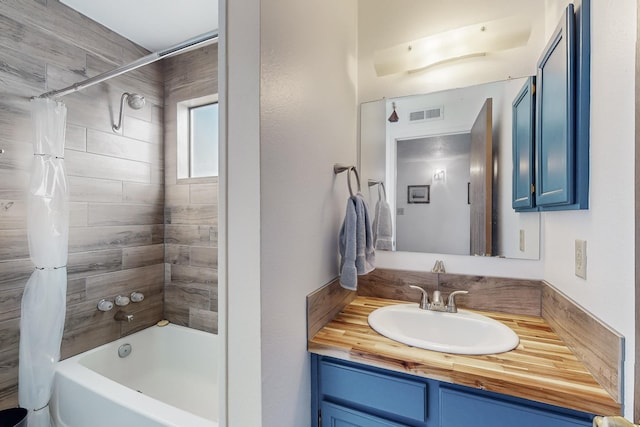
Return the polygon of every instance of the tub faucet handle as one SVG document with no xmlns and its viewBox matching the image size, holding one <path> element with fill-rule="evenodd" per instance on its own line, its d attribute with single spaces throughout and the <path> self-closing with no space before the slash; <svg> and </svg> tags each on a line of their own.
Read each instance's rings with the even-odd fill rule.
<svg viewBox="0 0 640 427">
<path fill-rule="evenodd" d="M 105 312 L 110 311 L 113 307 L 113 302 L 110 301 L 105 299 L 101 299 L 98 303 L 97 306 L 98 310 Z"/>
<path fill-rule="evenodd" d="M 130 298 L 131 302 L 135 303 L 140 302 L 144 300 L 144 294 L 136 291 L 131 293 Z"/>
<path fill-rule="evenodd" d="M 118 295 L 115 299 L 115 304 L 118 306 L 125 306 L 129 304 L 130 302 L 130 298 L 126 296 Z"/>
</svg>

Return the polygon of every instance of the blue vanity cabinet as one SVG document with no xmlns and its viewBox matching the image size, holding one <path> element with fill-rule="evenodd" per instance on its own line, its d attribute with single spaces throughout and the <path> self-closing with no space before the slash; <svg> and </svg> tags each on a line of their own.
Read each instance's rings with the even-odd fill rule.
<svg viewBox="0 0 640 427">
<path fill-rule="evenodd" d="M 312 354 L 312 427 L 471 427 L 591 427 L 593 415 L 504 395 L 446 383 L 360 364 Z"/>
<path fill-rule="evenodd" d="M 512 206 L 516 211 L 524 211 L 531 210 L 535 207 L 534 192 L 535 164 L 534 160 L 535 110 L 535 77 L 531 76 L 526 82 L 512 103 L 512 145 L 513 149 Z"/>
</svg>

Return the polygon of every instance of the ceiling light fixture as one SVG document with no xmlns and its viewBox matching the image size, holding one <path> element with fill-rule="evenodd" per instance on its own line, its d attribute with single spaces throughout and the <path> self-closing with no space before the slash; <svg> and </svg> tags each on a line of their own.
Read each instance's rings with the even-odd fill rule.
<svg viewBox="0 0 640 427">
<path fill-rule="evenodd" d="M 413 72 L 425 69 L 436 65 L 465 58 L 485 55 L 489 53 L 523 46 L 527 44 L 531 33 L 531 20 L 524 16 L 515 16 L 471 25 L 444 32 L 374 52 L 374 64 L 377 76 L 383 76 L 403 72 Z"/>
</svg>

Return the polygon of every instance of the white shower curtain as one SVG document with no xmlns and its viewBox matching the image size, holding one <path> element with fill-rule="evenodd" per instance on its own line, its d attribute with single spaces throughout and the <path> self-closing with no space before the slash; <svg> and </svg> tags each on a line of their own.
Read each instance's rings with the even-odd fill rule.
<svg viewBox="0 0 640 427">
<path fill-rule="evenodd" d="M 34 154 L 28 198 L 28 209 L 27 228 L 30 257 L 35 266 L 35 270 L 28 281 L 22 299 L 20 329 L 19 375 L 19 405 L 29 410 L 28 427 L 51 427 L 52 423 L 48 407 L 56 365 L 60 358 L 60 348 L 64 326 L 66 303 L 69 209 L 67 183 L 64 166 L 64 152 L 66 117 L 66 108 L 64 104 L 47 99 L 33 99 L 32 103 L 32 116 L 35 129 Z"/>
</svg>

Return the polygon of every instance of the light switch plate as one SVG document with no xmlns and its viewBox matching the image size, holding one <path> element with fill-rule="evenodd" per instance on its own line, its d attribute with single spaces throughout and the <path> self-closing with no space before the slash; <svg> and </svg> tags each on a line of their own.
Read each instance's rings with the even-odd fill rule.
<svg viewBox="0 0 640 427">
<path fill-rule="evenodd" d="M 521 252 L 525 252 L 525 231 L 524 229 L 520 229 L 519 232 L 519 249 Z"/>
<path fill-rule="evenodd" d="M 575 275 L 584 279 L 586 279 L 586 271 L 587 261 L 586 244 L 587 244 L 586 240 L 581 240 L 575 239 Z"/>
</svg>

